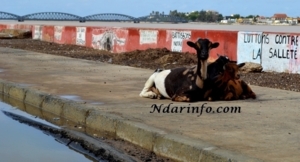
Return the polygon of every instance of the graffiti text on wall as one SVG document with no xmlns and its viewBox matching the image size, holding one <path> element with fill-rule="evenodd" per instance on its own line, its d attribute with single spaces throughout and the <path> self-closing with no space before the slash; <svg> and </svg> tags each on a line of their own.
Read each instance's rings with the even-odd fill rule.
<svg viewBox="0 0 300 162">
<path fill-rule="evenodd" d="M 173 52 L 174 51 L 181 52 L 182 50 L 182 44 L 183 40 L 188 39 L 190 39 L 191 35 L 191 32 L 189 31 L 172 31 L 172 44 L 171 48 Z"/>
<path fill-rule="evenodd" d="M 33 39 L 41 40 L 42 38 L 42 26 L 40 26 L 36 25 L 35 27 L 34 25 L 34 34 Z"/>
<path fill-rule="evenodd" d="M 140 30 L 140 44 L 146 44 L 157 43 L 157 39 L 158 31 L 156 30 Z"/>
<path fill-rule="evenodd" d="M 269 58 L 289 59 L 297 59 L 297 54 L 298 40 L 298 36 L 286 35 L 279 35 L 279 34 L 275 36 L 275 44 L 280 44 L 288 45 L 286 46 L 290 48 L 282 49 L 277 48 L 272 48 L 272 46 L 269 50 Z"/>
<path fill-rule="evenodd" d="M 60 41 L 62 37 L 62 33 L 64 28 L 64 26 L 55 26 L 54 29 L 55 33 L 54 31 L 54 38 L 59 41 Z"/>
<path fill-rule="evenodd" d="M 119 38 L 116 34 L 117 32 L 112 30 L 108 30 L 106 31 L 105 31 L 101 34 L 93 34 L 92 37 L 92 44 L 93 48 L 102 50 L 113 51 L 114 49 L 115 44 L 122 45 L 122 46 L 125 45 L 125 38 Z"/>
<path fill-rule="evenodd" d="M 244 43 L 250 43 L 254 44 L 252 43 L 259 44 L 269 44 L 269 40 L 270 41 L 268 37 L 268 34 L 246 34 L 245 32 L 244 37 Z M 262 51 L 262 49 L 260 48 L 256 49 L 253 49 L 252 52 L 252 59 L 255 60 L 259 58 L 260 59 L 261 59 Z"/>
<path fill-rule="evenodd" d="M 86 44 L 85 37 L 86 27 L 76 27 L 76 33 L 77 31 L 76 36 L 76 44 L 79 45 L 85 45 Z"/>
<path fill-rule="evenodd" d="M 282 48 L 270 47 L 269 52 L 269 58 L 289 59 L 297 59 L 297 58 L 298 36 L 289 35 L 285 35 L 277 34 L 274 39 L 269 39 L 268 34 L 264 34 L 260 35 L 261 34 L 253 35 L 245 34 L 244 37 L 244 43 L 250 43 L 267 44 L 271 43 L 275 45 L 287 45 L 287 48 Z M 252 56 L 253 60 L 257 59 L 258 57 L 261 58 L 262 50 L 260 49 L 257 50 L 259 51 L 254 51 L 253 49 L 253 54 Z"/>
</svg>

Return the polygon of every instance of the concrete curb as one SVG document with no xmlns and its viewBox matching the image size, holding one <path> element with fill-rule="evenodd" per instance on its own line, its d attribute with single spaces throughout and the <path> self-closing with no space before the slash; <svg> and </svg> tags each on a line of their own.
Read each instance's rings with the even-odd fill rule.
<svg viewBox="0 0 300 162">
<path fill-rule="evenodd" d="M 15 83 L 2 80 L 0 80 L 0 91 L 5 95 L 39 108 L 43 111 L 49 112 L 90 129 L 97 131 L 105 132 L 109 134 L 125 140 L 151 151 L 157 154 L 177 161 L 192 162 L 230 162 L 237 161 L 248 162 L 261 161 L 261 160 L 242 155 L 229 151 L 220 149 L 214 146 L 197 139 L 188 138 L 184 136 L 173 134 L 169 134 L 162 130 L 140 123 L 126 120 L 118 116 L 99 111 L 89 105 L 65 99 L 33 89 L 24 87 Z"/>
</svg>

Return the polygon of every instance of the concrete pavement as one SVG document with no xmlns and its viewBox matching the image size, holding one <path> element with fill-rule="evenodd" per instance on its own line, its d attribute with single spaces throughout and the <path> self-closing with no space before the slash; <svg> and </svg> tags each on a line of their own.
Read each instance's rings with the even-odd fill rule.
<svg viewBox="0 0 300 162">
<path fill-rule="evenodd" d="M 268 32 L 281 32 L 283 33 L 288 32 L 299 33 L 299 25 L 263 25 L 233 24 L 231 25 L 227 24 L 223 24 L 201 23 L 179 23 L 175 24 L 169 23 L 148 23 L 140 22 L 142 23 L 122 22 L 93 22 L 95 21 L 82 23 L 75 21 L 26 21 L 22 22 L 7 20 L 0 20 L 0 24 L 13 24 L 36 25 L 51 25 L 74 26 L 91 26 L 100 27 L 98 26 L 111 27 L 136 28 L 165 29 L 184 29 L 191 30 L 195 29 L 200 30 L 210 30 L 233 31 L 246 31 L 251 32 L 249 31 Z"/>
<path fill-rule="evenodd" d="M 257 95 L 258 99 L 254 100 L 217 102 L 176 103 L 169 100 L 156 100 L 138 97 L 147 78 L 152 74 L 153 70 L 114 65 L 92 61 L 75 59 L 6 48 L 0 48 L 0 77 L 4 86 L 7 80 L 28 88 L 45 92 L 55 96 L 70 95 L 80 96 L 81 102 L 96 111 L 88 112 L 88 116 L 83 117 L 86 123 L 95 128 L 98 126 L 105 130 L 116 129 L 117 136 L 162 155 L 181 161 L 210 161 L 229 161 L 228 159 L 240 161 L 300 161 L 300 105 L 300 93 L 255 86 L 250 86 Z M 97 122 L 99 116 L 104 116 L 109 120 L 112 115 L 114 119 L 104 125 Z M 231 106 L 238 112 L 234 113 L 217 113 L 216 110 L 231 110 Z M 161 107 L 161 112 L 152 112 L 154 107 Z M 191 113 L 192 107 L 198 107 L 198 112 Z M 25 98 L 31 95 L 28 91 Z M 166 108 L 169 104 L 169 114 Z M 190 107 L 190 113 L 186 110 Z M 182 113 L 178 112 L 182 107 Z M 218 109 L 221 105 L 222 109 Z"/>
</svg>

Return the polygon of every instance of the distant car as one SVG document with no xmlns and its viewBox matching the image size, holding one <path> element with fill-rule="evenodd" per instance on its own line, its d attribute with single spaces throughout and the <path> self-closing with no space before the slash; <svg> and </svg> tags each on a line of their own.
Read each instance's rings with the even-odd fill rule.
<svg viewBox="0 0 300 162">
<path fill-rule="evenodd" d="M 79 22 L 82 23 L 86 22 L 85 18 L 81 18 L 80 17 Z"/>
<path fill-rule="evenodd" d="M 136 19 L 132 22 L 136 23 L 140 23 L 141 22 L 137 19 Z"/>
<path fill-rule="evenodd" d="M 19 18 L 18 16 L 18 22 L 23 22 L 24 20 L 24 18 L 20 16 Z"/>
</svg>

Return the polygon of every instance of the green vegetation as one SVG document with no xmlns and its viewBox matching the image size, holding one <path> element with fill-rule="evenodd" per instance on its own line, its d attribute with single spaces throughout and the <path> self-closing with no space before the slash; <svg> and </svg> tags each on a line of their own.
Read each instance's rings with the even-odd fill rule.
<svg viewBox="0 0 300 162">
<path fill-rule="evenodd" d="M 218 13 L 219 12 L 206 11 L 202 10 L 200 11 L 196 11 L 188 13 L 184 12 L 179 12 L 176 10 L 171 10 L 168 15 L 171 16 L 173 16 L 189 20 L 189 21 L 193 21 L 210 22 L 214 22 L 219 21 L 223 19 L 223 15 Z M 166 14 L 163 12 L 161 13 L 157 11 L 153 11 L 149 14 L 152 16 L 161 16 Z"/>
<path fill-rule="evenodd" d="M 203 10 L 197 11 L 193 11 L 188 13 L 186 12 L 180 12 L 176 10 L 170 10 L 168 14 L 166 14 L 163 12 L 153 11 L 150 13 L 151 19 L 155 20 L 159 20 L 161 21 L 165 19 L 169 19 L 165 16 L 167 15 L 172 16 L 194 22 L 218 22 L 224 19 L 225 17 L 221 14 L 215 11 L 207 11 Z M 239 14 L 234 14 L 230 16 L 226 16 L 226 18 L 227 20 L 228 18 L 233 19 L 241 19 L 248 18 L 246 19 L 253 18 L 253 21 L 256 22 L 259 15 L 254 15 L 242 16 Z"/>
</svg>

